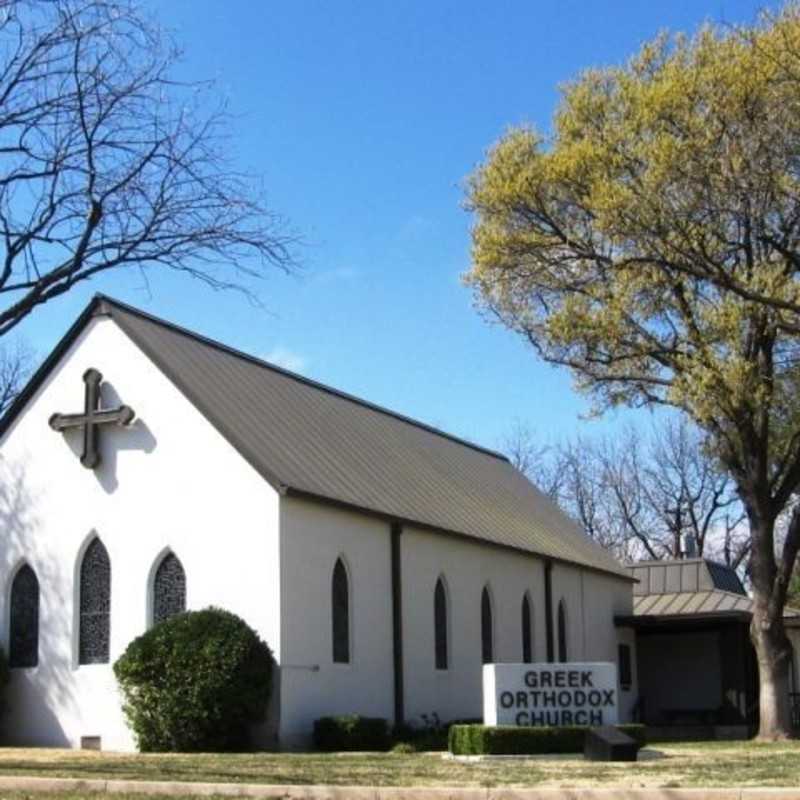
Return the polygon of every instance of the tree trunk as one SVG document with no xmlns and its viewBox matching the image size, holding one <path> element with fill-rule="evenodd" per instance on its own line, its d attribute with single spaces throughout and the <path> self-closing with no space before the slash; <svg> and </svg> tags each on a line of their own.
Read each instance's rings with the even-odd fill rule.
<svg viewBox="0 0 800 800">
<path fill-rule="evenodd" d="M 751 640 L 756 652 L 759 671 L 759 703 L 760 715 L 758 739 L 772 741 L 790 738 L 792 734 L 791 717 L 789 702 L 790 682 L 790 666 L 792 658 L 792 647 L 785 630 L 783 616 L 785 593 L 781 589 L 774 553 L 774 519 L 771 515 L 754 513 L 751 505 L 748 509 L 753 549 L 751 565 L 751 575 L 753 588 L 753 614 L 750 629 Z"/>
<path fill-rule="evenodd" d="M 792 649 L 784 628 L 782 616 L 775 620 L 770 620 L 755 609 L 751 625 L 751 636 L 756 652 L 759 671 L 759 701 L 760 717 L 758 735 L 758 739 L 773 741 L 792 737 L 792 730 L 789 700 L 790 684 L 790 669 Z"/>
</svg>

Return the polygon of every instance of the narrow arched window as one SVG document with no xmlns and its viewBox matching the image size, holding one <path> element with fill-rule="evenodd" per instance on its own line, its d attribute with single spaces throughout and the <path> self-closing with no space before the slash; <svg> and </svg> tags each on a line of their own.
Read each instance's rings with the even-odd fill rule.
<svg viewBox="0 0 800 800">
<path fill-rule="evenodd" d="M 38 666 L 39 616 L 39 584 L 35 572 L 29 565 L 25 564 L 17 572 L 12 584 L 10 599 L 9 664 L 11 668 L 28 668 Z"/>
<path fill-rule="evenodd" d="M 332 621 L 333 659 L 334 663 L 350 663 L 350 610 L 349 581 L 346 567 L 340 557 L 334 567 L 332 583 Z"/>
<path fill-rule="evenodd" d="M 482 592 L 481 601 L 481 626 L 482 648 L 482 662 L 485 664 L 493 662 L 493 631 L 492 606 L 491 599 L 488 587 L 484 587 Z"/>
<path fill-rule="evenodd" d="M 565 603 L 563 599 L 559 602 L 558 613 L 558 657 L 560 662 L 564 663 L 568 661 L 567 642 L 567 624 Z"/>
<path fill-rule="evenodd" d="M 186 611 L 186 578 L 184 569 L 179 559 L 170 551 L 162 559 L 156 571 L 153 581 L 153 596 L 152 600 L 153 618 L 153 623 L 157 624 Z"/>
<path fill-rule="evenodd" d="M 532 663 L 532 615 L 530 599 L 527 591 L 523 596 L 521 614 L 522 649 L 523 663 Z"/>
<path fill-rule="evenodd" d="M 435 639 L 435 661 L 436 669 L 443 670 L 448 669 L 448 641 L 447 618 L 447 593 L 442 577 L 437 580 L 434 595 L 434 617 Z"/>
<path fill-rule="evenodd" d="M 79 664 L 107 663 L 109 659 L 110 641 L 111 579 L 111 569 L 110 560 L 106 549 L 99 538 L 94 538 L 83 555 L 80 571 L 80 590 L 79 647 Z"/>
</svg>

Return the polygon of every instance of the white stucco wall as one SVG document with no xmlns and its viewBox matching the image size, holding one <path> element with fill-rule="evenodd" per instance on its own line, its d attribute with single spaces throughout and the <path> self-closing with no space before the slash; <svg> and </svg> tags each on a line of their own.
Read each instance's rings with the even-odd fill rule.
<svg viewBox="0 0 800 800">
<path fill-rule="evenodd" d="M 283 610 L 281 654 L 281 746 L 302 747 L 309 744 L 314 720 L 322 716 L 355 713 L 371 717 L 393 718 L 394 698 L 390 531 L 388 524 L 363 515 L 293 498 L 283 497 L 280 504 L 281 532 L 281 606 Z M 343 557 L 348 573 L 350 589 L 350 664 L 333 663 L 332 626 L 332 573 L 338 557 Z"/>
<path fill-rule="evenodd" d="M 521 610 L 524 593 L 530 594 L 533 614 L 533 661 L 547 661 L 546 640 L 544 562 L 538 558 L 432 532 L 407 527 L 402 536 L 402 552 L 405 709 L 407 720 L 419 723 L 422 716 L 436 712 L 442 720 L 482 717 L 480 593 L 487 584 L 493 601 L 494 657 L 495 662 L 522 662 Z M 567 604 L 568 657 L 572 660 L 616 662 L 618 635 L 613 622 L 614 614 L 631 614 L 632 598 L 629 583 L 567 565 L 555 564 L 552 571 L 553 597 L 553 632 L 557 655 L 557 607 L 562 596 Z M 439 574 L 445 577 L 448 590 L 449 644 L 450 663 L 448 670 L 435 669 L 434 642 L 433 593 Z"/>
<path fill-rule="evenodd" d="M 528 591 L 532 603 L 534 660 L 546 660 L 543 562 L 514 553 L 427 531 L 407 527 L 401 539 L 403 593 L 404 685 L 406 719 L 413 723 L 421 723 L 423 714 L 429 716 L 434 712 L 444 721 L 460 718 L 480 718 L 482 714 L 481 596 L 484 585 L 488 585 L 492 599 L 495 661 L 522 662 L 521 608 L 524 594 Z M 435 669 L 433 591 L 440 575 L 444 576 L 448 597 L 448 635 L 449 665 L 447 670 Z"/>
<path fill-rule="evenodd" d="M 90 324 L 0 443 L 0 635 L 7 646 L 10 579 L 23 559 L 35 569 L 41 586 L 39 667 L 14 671 L 9 694 L 10 709 L 2 718 L 4 741 L 17 744 L 79 746 L 81 736 L 100 735 L 105 749 L 131 749 L 134 743 L 121 715 L 111 665 L 77 666 L 77 558 L 92 535 L 99 534 L 111 559 L 111 664 L 147 625 L 148 580 L 155 561 L 170 547 L 181 560 L 186 571 L 188 608 L 218 605 L 239 614 L 260 633 L 280 659 L 278 496 L 111 321 L 103 318 Z M 89 366 L 101 370 L 107 383 L 103 398 L 108 405 L 120 400 L 134 408 L 138 419 L 130 429 L 105 429 L 101 434 L 103 462 L 95 472 L 80 465 L 81 433 L 57 434 L 47 426 L 50 414 L 78 412 L 83 408 L 83 373 Z"/>
<path fill-rule="evenodd" d="M 634 712 L 640 695 L 637 656 L 637 639 L 635 631 L 631 628 L 617 628 L 618 643 L 625 644 L 630 648 L 631 666 L 631 676 L 632 680 L 630 686 L 626 689 L 620 686 L 619 695 L 619 705 L 620 721 L 629 722 L 635 721 Z"/>
<path fill-rule="evenodd" d="M 309 743 L 314 720 L 325 715 L 355 713 L 394 719 L 394 684 L 390 524 L 382 520 L 311 501 L 287 497 L 281 498 L 281 606 L 282 610 L 281 745 L 301 748 Z M 480 592 L 487 583 L 492 595 L 495 661 L 522 662 L 521 610 L 524 593 L 528 593 L 532 604 L 534 661 L 546 661 L 544 563 L 541 559 L 406 525 L 401 536 L 402 619 L 405 719 L 415 725 L 436 713 L 442 721 L 482 716 Z M 573 659 L 616 661 L 618 639 L 630 642 L 635 663 L 635 643 L 629 631 L 618 633 L 613 624 L 614 614 L 631 614 L 632 597 L 629 583 L 571 567 L 555 565 L 554 572 L 554 616 L 558 597 L 565 596 L 569 610 L 568 631 Z M 351 583 L 351 664 L 333 664 L 331 582 L 334 565 L 340 556 L 345 559 Z M 444 576 L 448 599 L 448 670 L 435 669 L 433 596 L 438 577 Z M 628 710 L 623 697 L 622 715 Z"/>
<path fill-rule="evenodd" d="M 639 694 L 637 669 L 636 638 L 633 629 L 616 627 L 613 619 L 618 616 L 630 616 L 632 612 L 632 585 L 595 572 L 582 570 L 576 593 L 581 599 L 580 626 L 570 625 L 571 646 L 580 648 L 569 652 L 570 660 L 601 661 L 618 662 L 618 644 L 623 643 L 630 647 L 631 659 L 632 681 L 629 689 L 619 691 L 619 709 L 621 722 L 630 721 Z M 553 569 L 554 575 L 554 607 L 557 612 L 557 596 L 555 586 L 565 568 L 556 564 Z M 568 625 L 575 612 L 570 609 L 568 615 Z M 580 641 L 576 641 L 580 632 Z"/>
</svg>

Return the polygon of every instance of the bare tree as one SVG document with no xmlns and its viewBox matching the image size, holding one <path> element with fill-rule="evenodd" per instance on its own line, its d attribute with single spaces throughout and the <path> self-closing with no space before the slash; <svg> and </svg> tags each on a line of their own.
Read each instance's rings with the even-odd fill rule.
<svg viewBox="0 0 800 800">
<path fill-rule="evenodd" d="M 215 288 L 246 288 L 246 278 L 260 276 L 266 267 L 291 267 L 291 241 L 277 217 L 266 209 L 253 183 L 230 166 L 226 136 L 228 119 L 223 105 L 205 112 L 213 98 L 207 85 L 179 85 L 169 75 L 178 54 L 173 44 L 147 16 L 128 0 L 4 0 L 0 5 L 0 242 L 0 336 L 6 334 L 38 306 L 99 273 L 114 269 L 164 267 L 188 273 Z"/>
<path fill-rule="evenodd" d="M 16 397 L 30 374 L 33 362 L 33 356 L 31 351 L 21 340 L 14 343 L 0 345 L 0 417 Z"/>
<path fill-rule="evenodd" d="M 621 437 L 612 439 L 608 437 L 587 444 L 587 465 L 597 472 L 608 508 L 606 514 L 614 530 L 616 550 L 628 560 L 659 557 L 660 519 L 649 492 L 650 487 L 644 479 L 649 465 L 650 453 L 647 444 L 635 429 L 628 429 Z"/>
<path fill-rule="evenodd" d="M 624 560 L 674 558 L 680 556 L 683 536 L 690 533 L 696 542 L 698 554 L 715 558 L 735 568 L 745 565 L 749 554 L 749 542 L 741 504 L 730 479 L 706 452 L 700 432 L 683 421 L 668 420 L 655 426 L 647 437 L 631 427 L 618 436 L 593 439 L 578 437 L 554 447 L 542 447 L 531 433 L 518 424 L 512 437 L 506 440 L 505 450 L 511 459 L 534 483 L 545 480 L 545 490 L 597 541 Z"/>
<path fill-rule="evenodd" d="M 518 420 L 501 442 L 500 449 L 505 452 L 512 464 L 579 523 L 589 536 L 620 555 L 626 534 L 620 530 L 619 515 L 615 512 L 598 456 L 599 452 L 594 443 L 579 437 L 556 444 L 543 444 L 533 430 Z"/>
<path fill-rule="evenodd" d="M 660 435 L 653 437 L 650 455 L 650 464 L 642 480 L 648 488 L 648 494 L 661 519 L 661 547 L 673 557 L 681 553 L 681 535 L 690 534 L 697 544 L 699 554 L 706 554 L 719 558 L 730 566 L 739 567 L 749 555 L 749 534 L 744 524 L 745 514 L 732 480 L 715 459 L 708 454 L 700 432 L 681 418 L 667 420 L 659 429 Z"/>
<path fill-rule="evenodd" d="M 517 419 L 512 425 L 508 433 L 501 441 L 500 450 L 507 455 L 513 466 L 522 473 L 543 492 L 559 503 L 562 487 L 562 472 L 559 467 L 559 453 L 557 449 L 540 441 L 533 430 L 521 421 Z"/>
</svg>

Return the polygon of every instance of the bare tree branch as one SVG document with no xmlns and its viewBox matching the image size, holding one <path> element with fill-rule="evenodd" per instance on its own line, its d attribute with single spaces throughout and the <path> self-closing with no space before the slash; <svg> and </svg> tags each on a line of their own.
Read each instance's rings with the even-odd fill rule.
<svg viewBox="0 0 800 800">
<path fill-rule="evenodd" d="M 669 419 L 654 425 L 647 438 L 631 427 L 621 435 L 592 439 L 580 437 L 550 446 L 542 445 L 528 427 L 516 422 L 502 446 L 514 465 L 557 502 L 593 538 L 623 560 L 678 558 L 681 553 L 683 535 L 694 536 L 699 554 L 719 560 L 736 569 L 745 569 L 749 553 L 749 536 L 742 507 L 732 481 L 705 450 L 700 432 L 684 421 Z"/>
<path fill-rule="evenodd" d="M 262 277 L 267 268 L 291 269 L 293 240 L 278 217 L 268 210 L 254 181 L 231 167 L 227 135 L 229 116 L 205 85 L 179 85 L 169 75 L 179 52 L 159 28 L 128 0 L 7 0 L 0 10 L 0 247 L 0 336 L 5 335 L 38 306 L 105 271 L 132 267 L 173 269 L 199 279 L 215 289 L 237 289 L 253 295 L 247 280 Z"/>
<path fill-rule="evenodd" d="M 33 364 L 33 353 L 21 340 L 16 342 L 0 345 L 0 417 L 16 397 L 29 377 Z"/>
<path fill-rule="evenodd" d="M 500 450 L 506 454 L 514 467 L 521 472 L 544 493 L 558 503 L 562 488 L 563 476 L 557 452 L 552 446 L 539 442 L 531 428 L 517 419 L 512 425 L 509 431 L 500 444 Z"/>
</svg>

